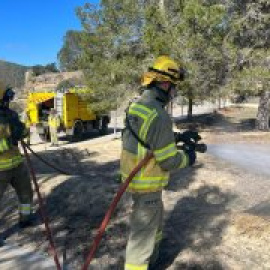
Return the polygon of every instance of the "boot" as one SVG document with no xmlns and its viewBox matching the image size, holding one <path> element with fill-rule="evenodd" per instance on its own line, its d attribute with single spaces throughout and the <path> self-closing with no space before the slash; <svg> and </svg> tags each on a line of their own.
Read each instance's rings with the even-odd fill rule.
<svg viewBox="0 0 270 270">
<path fill-rule="evenodd" d="M 34 224 L 36 220 L 36 215 L 32 214 L 28 215 L 30 216 L 21 216 L 19 220 L 19 227 L 23 229 L 24 228 L 30 227 L 35 225 Z"/>
</svg>

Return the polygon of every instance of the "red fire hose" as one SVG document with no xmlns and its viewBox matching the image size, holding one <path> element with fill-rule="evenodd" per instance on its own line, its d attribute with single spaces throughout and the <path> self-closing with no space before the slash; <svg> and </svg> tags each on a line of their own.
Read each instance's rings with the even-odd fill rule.
<svg viewBox="0 0 270 270">
<path fill-rule="evenodd" d="M 59 261 L 55 246 L 47 217 L 45 210 L 45 205 L 43 199 L 41 195 L 37 181 L 34 170 L 31 163 L 29 155 L 26 148 L 28 146 L 22 141 L 21 140 L 22 149 L 23 147 L 24 154 L 26 158 L 28 168 L 32 178 L 37 195 L 40 208 L 40 213 L 45 226 L 46 231 L 46 235 L 50 244 L 50 250 L 54 259 L 57 269 L 57 270 L 61 270 L 60 262 Z"/>
<path fill-rule="evenodd" d="M 86 260 L 82 268 L 82 270 L 87 270 L 88 266 L 93 258 L 96 251 L 101 240 L 102 236 L 117 205 L 123 194 L 127 188 L 129 184 L 133 178 L 138 172 L 141 168 L 147 164 L 153 156 L 153 152 L 149 152 L 145 157 L 144 159 L 139 162 L 139 163 L 133 170 L 122 185 L 121 186 L 114 198 L 100 226 L 97 234 L 95 238 L 94 239 L 93 243 L 89 252 Z"/>
</svg>

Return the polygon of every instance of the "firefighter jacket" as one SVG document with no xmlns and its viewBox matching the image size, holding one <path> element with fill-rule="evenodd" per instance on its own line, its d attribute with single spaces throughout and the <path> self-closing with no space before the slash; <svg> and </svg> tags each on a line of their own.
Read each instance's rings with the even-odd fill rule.
<svg viewBox="0 0 270 270">
<path fill-rule="evenodd" d="M 57 129 L 60 125 L 60 120 L 58 115 L 56 114 L 50 114 L 48 120 L 48 124 L 50 128 L 52 128 Z"/>
<path fill-rule="evenodd" d="M 10 109 L 6 108 L 0 108 L 0 171 L 8 170 L 16 167 L 23 162 L 23 158 L 19 150 L 18 145 L 18 141 L 26 137 L 27 135 L 27 130 L 24 125 L 19 119 L 18 114 L 14 111 Z"/>
<path fill-rule="evenodd" d="M 131 104 L 127 110 L 126 123 L 126 127 L 123 131 L 122 138 L 122 150 L 120 164 L 121 176 L 124 181 L 129 174 L 146 155 L 148 151 L 152 151 L 154 156 L 147 165 L 138 172 L 129 185 L 128 190 L 131 192 L 153 192 L 161 190 L 168 184 L 169 176 L 169 172 L 175 169 L 187 167 L 189 162 L 187 154 L 182 151 L 178 151 L 176 145 L 172 127 L 172 120 L 164 108 L 166 101 L 161 90 L 152 87 L 151 89 L 146 89 L 141 97 L 138 101 Z M 138 138 L 134 137 L 134 132 L 137 136 Z M 137 141 L 139 137 L 141 142 Z"/>
</svg>

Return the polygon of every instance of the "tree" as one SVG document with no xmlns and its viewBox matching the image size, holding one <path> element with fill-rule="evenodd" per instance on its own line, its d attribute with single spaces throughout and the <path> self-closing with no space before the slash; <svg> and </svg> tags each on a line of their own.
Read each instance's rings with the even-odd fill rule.
<svg viewBox="0 0 270 270">
<path fill-rule="evenodd" d="M 61 70 L 66 71 L 75 71 L 79 69 L 79 59 L 82 53 L 81 43 L 81 39 L 82 35 L 81 31 L 69 30 L 68 30 L 64 38 L 64 42 L 63 46 L 59 52 L 58 52 L 57 56 Z"/>
<path fill-rule="evenodd" d="M 258 129 L 263 131 L 267 131 L 269 130 L 269 126 L 270 112 L 269 114 L 270 108 L 270 91 L 265 89 L 264 86 L 265 85 L 259 85 L 260 91 L 260 97 L 258 109 L 256 125 Z"/>
<path fill-rule="evenodd" d="M 192 117 L 192 106 L 194 98 L 204 99 L 212 95 L 218 90 L 219 86 L 225 84 L 225 77 L 227 66 L 227 62 L 222 47 L 222 41 L 225 35 L 225 29 L 222 23 L 225 17 L 226 11 L 225 7 L 219 3 L 221 1 L 203 2 L 198 0 L 182 1 L 173 1 L 167 2 L 161 0 L 159 1 L 153 1 L 145 7 L 144 41 L 149 51 L 156 55 L 163 54 L 167 54 L 171 55 L 181 63 L 186 66 L 189 72 L 189 76 L 187 80 L 180 88 L 180 93 L 189 100 L 188 117 Z"/>
<path fill-rule="evenodd" d="M 55 63 L 50 63 L 44 66 L 45 65 L 36 65 L 32 67 L 33 74 L 36 76 L 37 76 L 50 72 L 56 73 L 54 72 L 59 72 L 58 68 L 57 68 Z"/>
<path fill-rule="evenodd" d="M 138 68 L 143 49 L 141 49 L 139 40 L 141 35 L 139 30 L 140 19 L 137 18 L 137 12 L 138 8 L 135 2 L 130 0 L 126 1 L 121 0 L 113 1 L 101 1 L 101 6 L 96 6 L 88 4 L 78 9 L 77 13 L 83 25 L 83 30 L 81 34 L 81 39 L 82 53 L 80 59 L 80 66 L 84 71 L 87 85 L 91 91 L 87 98 L 91 104 L 92 109 L 97 112 L 102 112 L 114 109 L 120 104 L 131 88 L 136 84 L 138 76 Z"/>
<path fill-rule="evenodd" d="M 160 0 L 132 0 L 102 0 L 98 6 L 87 4 L 77 9 L 77 13 L 83 27 L 76 41 L 75 47 L 81 49 L 75 60 L 84 71 L 88 88 L 92 90 L 88 97 L 89 101 L 95 109 L 100 111 L 112 109 L 125 97 L 128 89 L 137 88 L 139 84 L 139 77 L 152 62 L 153 58 L 162 54 L 170 55 L 189 69 L 189 78 L 180 88 L 181 94 L 189 98 L 189 115 L 192 116 L 192 99 L 197 98 L 204 99 L 215 96 L 220 98 L 228 81 L 228 73 L 230 61 L 229 55 L 233 50 L 228 46 L 229 42 L 224 42 L 230 31 L 230 6 L 225 1 L 174 0 L 170 1 Z M 76 55 L 76 51 L 70 50 L 71 58 Z"/>
<path fill-rule="evenodd" d="M 270 4 L 268 0 L 262 0 L 258 1 L 252 0 L 242 0 L 238 1 L 232 1 L 231 8 L 232 26 L 230 34 L 231 42 L 236 48 L 236 61 L 234 70 L 236 79 L 240 76 L 245 78 L 249 85 L 253 85 L 253 92 L 258 93 L 257 85 L 261 85 L 262 91 L 260 91 L 260 101 L 257 116 L 257 127 L 261 130 L 269 130 L 269 122 L 266 120 L 269 116 L 269 108 L 265 105 L 269 103 L 270 96 L 267 92 L 267 87 L 269 87 L 269 81 L 270 77 L 269 72 L 269 62 L 265 61 L 265 59 L 269 59 L 270 39 Z M 242 73 L 241 75 L 237 75 L 237 73 Z"/>
</svg>

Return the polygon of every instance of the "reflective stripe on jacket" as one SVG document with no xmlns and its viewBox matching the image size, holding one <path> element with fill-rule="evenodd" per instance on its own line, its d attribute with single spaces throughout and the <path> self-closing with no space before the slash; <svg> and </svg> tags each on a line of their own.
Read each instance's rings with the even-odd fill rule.
<svg viewBox="0 0 270 270">
<path fill-rule="evenodd" d="M 132 192 L 154 192 L 162 189 L 168 184 L 169 176 L 169 171 L 174 169 L 186 167 L 188 164 L 188 159 L 185 153 L 177 151 L 170 118 L 167 113 L 158 102 L 156 99 L 151 98 L 152 94 L 150 93 L 148 98 L 143 97 L 136 103 L 132 103 L 128 109 L 127 116 L 130 121 L 130 125 L 134 131 L 143 142 L 149 145 L 154 154 L 154 158 L 134 177 L 127 189 Z M 123 149 L 121 155 L 121 172 L 123 180 L 125 179 L 136 166 L 145 156 L 148 150 L 139 142 L 134 137 L 127 127 L 123 133 Z"/>
<path fill-rule="evenodd" d="M 19 151 L 20 150 L 15 149 L 11 151 L 9 151 L 9 155 L 0 155 L 0 171 L 11 169 L 16 167 L 23 162 L 23 158 Z"/>
<path fill-rule="evenodd" d="M 9 145 L 8 144 L 7 139 L 3 138 L 4 139 L 0 139 L 0 154 L 8 150 L 9 149 Z"/>
</svg>

